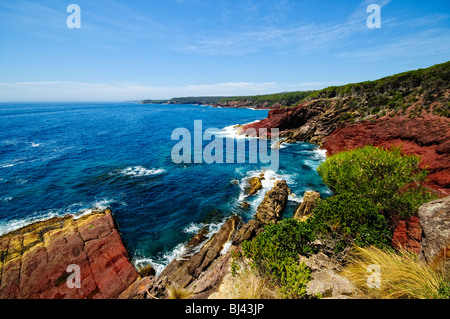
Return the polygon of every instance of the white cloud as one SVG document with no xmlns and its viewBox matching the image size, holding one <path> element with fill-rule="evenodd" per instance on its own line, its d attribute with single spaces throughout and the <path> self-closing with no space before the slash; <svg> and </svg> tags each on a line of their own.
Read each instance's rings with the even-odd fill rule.
<svg viewBox="0 0 450 319">
<path fill-rule="evenodd" d="M 191 37 L 187 37 L 188 41 L 185 43 L 176 43 L 172 49 L 183 53 L 194 54 L 238 56 L 259 51 L 263 49 L 268 49 L 293 50 L 300 53 L 309 53 L 336 45 L 343 42 L 342 40 L 359 33 L 363 33 L 367 31 L 366 20 L 368 15 L 366 11 L 367 5 L 374 2 L 371 0 L 366 0 L 359 4 L 358 8 L 352 13 L 341 23 L 304 24 L 290 25 L 283 27 L 263 27 L 255 28 L 251 31 L 233 31 L 219 36 L 217 35 L 199 34 Z M 386 5 L 392 0 L 379 1 L 380 8 Z"/>
<path fill-rule="evenodd" d="M 2 102 L 46 102 L 57 101 L 61 102 L 68 101 L 123 101 L 149 99 L 166 99 L 174 97 L 193 96 L 228 96 L 265 94 L 289 91 L 319 89 L 332 85 L 337 85 L 342 83 L 334 82 L 308 82 L 293 84 L 280 84 L 276 82 L 264 82 L 260 83 L 252 82 L 230 82 L 210 84 L 193 84 L 182 86 L 148 86 L 136 83 L 116 83 L 112 84 L 104 83 L 62 82 L 40 81 L 42 82 L 32 82 L 0 83 L 0 96 Z"/>
<path fill-rule="evenodd" d="M 398 38 L 386 43 L 371 47 L 349 52 L 343 52 L 338 55 L 341 57 L 361 60 L 370 62 L 372 61 L 389 60 L 393 58 L 410 58 L 414 59 L 421 58 L 435 58 L 448 59 L 448 52 L 450 52 L 450 34 L 444 30 L 435 29 L 433 30 L 428 30 L 418 33 L 414 33 Z"/>
</svg>

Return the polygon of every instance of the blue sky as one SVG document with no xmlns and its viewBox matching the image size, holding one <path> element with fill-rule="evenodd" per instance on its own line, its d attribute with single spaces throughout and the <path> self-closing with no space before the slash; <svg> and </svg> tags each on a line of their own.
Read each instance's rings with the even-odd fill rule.
<svg viewBox="0 0 450 319">
<path fill-rule="evenodd" d="M 108 0 L 43 0 L 37 1 L 13 0 L 0 0 L 0 101 L 118 101 L 204 95 L 247 95 L 323 88 L 329 86 L 375 79 L 396 73 L 428 66 L 450 60 L 450 0 L 378 0 L 361 1 L 339 0 L 281 0 L 277 1 L 251 0 L 138 0 L 130 1 Z M 81 29 L 69 29 L 66 24 L 67 6 L 73 2 L 81 7 Z M 378 4 L 381 8 L 381 29 L 371 29 L 366 26 L 368 4 Z"/>
</svg>

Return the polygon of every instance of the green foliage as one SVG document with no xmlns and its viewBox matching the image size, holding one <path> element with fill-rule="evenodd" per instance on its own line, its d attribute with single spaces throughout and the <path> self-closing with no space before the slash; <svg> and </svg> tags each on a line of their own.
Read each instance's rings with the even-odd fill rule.
<svg viewBox="0 0 450 319">
<path fill-rule="evenodd" d="M 434 196 L 418 184 L 426 179 L 427 171 L 419 169 L 420 157 L 403 155 L 399 148 L 394 148 L 389 151 L 377 147 L 367 146 L 366 147 L 340 153 L 329 158 L 319 166 L 318 171 L 325 183 L 334 191 L 339 194 L 350 193 L 370 199 L 378 209 L 387 213 L 391 212 L 404 216 L 410 216 L 422 203 L 432 200 Z"/>
<path fill-rule="evenodd" d="M 288 259 L 282 262 L 285 264 L 285 270 L 282 274 L 280 280 L 280 292 L 283 297 L 291 299 L 295 299 L 303 297 L 306 293 L 306 286 L 310 279 L 310 269 L 303 263 L 299 263 L 294 259 Z"/>
<path fill-rule="evenodd" d="M 442 281 L 439 287 L 437 294 L 437 299 L 450 299 L 450 281 Z"/>
<path fill-rule="evenodd" d="M 335 252 L 337 253 L 345 247 L 353 243 L 359 246 L 374 245 L 381 247 L 385 247 L 389 246 L 390 242 L 391 233 L 388 229 L 387 223 L 384 217 L 375 206 L 371 200 L 356 194 L 345 193 L 332 196 L 324 200 L 320 200 L 317 207 L 314 211 L 314 218 L 308 222 L 313 223 L 318 237 L 325 235 L 335 241 Z"/>
<path fill-rule="evenodd" d="M 300 298 L 304 296 L 306 287 L 310 274 L 310 270 L 303 264 L 298 264 L 298 258 L 300 253 L 312 253 L 313 249 L 307 244 L 315 239 L 313 229 L 309 223 L 301 223 L 293 219 L 286 219 L 276 224 L 273 223 L 266 225 L 265 230 L 251 241 L 247 241 L 242 244 L 242 248 L 245 256 L 253 260 L 253 266 L 258 268 L 261 272 L 267 275 L 275 281 L 281 288 L 280 293 L 287 298 Z"/>
<path fill-rule="evenodd" d="M 241 96 L 221 98 L 218 102 L 223 103 L 235 101 L 250 101 L 255 106 L 260 106 L 265 103 L 271 106 L 278 103 L 284 106 L 289 107 L 294 105 L 302 101 L 316 91 L 296 91 L 294 92 L 288 92 L 272 94 L 265 95 L 249 96 Z"/>
</svg>

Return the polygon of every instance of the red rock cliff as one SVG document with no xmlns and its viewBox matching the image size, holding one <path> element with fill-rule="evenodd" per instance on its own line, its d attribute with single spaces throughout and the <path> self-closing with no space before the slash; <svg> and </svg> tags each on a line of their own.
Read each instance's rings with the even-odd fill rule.
<svg viewBox="0 0 450 319">
<path fill-rule="evenodd" d="M 48 299 L 63 298 L 70 299 L 93 298 L 115 298 L 138 278 L 138 274 L 130 262 L 128 255 L 115 225 L 110 211 L 94 212 L 75 220 L 70 216 L 52 219 L 30 225 L 0 237 L 0 299 Z M 66 281 L 72 273 L 67 271 L 67 267 L 72 264 L 80 266 L 81 288 L 69 288 Z"/>
</svg>

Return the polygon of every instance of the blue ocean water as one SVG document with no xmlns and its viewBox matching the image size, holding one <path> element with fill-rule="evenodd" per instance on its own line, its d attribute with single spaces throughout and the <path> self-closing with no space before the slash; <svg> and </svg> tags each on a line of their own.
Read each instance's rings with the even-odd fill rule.
<svg viewBox="0 0 450 319">
<path fill-rule="evenodd" d="M 214 233 L 229 215 L 239 214 L 245 221 L 253 216 L 266 191 L 279 179 L 285 179 L 293 192 L 285 216 L 291 215 L 306 190 L 315 190 L 328 197 L 331 192 L 322 182 L 315 169 L 325 158 L 325 154 L 314 145 L 306 143 L 289 144 L 280 149 L 280 169 L 276 171 L 264 171 L 263 191 L 252 197 L 245 196 L 244 188 L 249 177 L 260 175 L 262 163 L 250 164 L 174 164 L 171 158 L 171 149 L 179 142 L 170 140 L 173 130 L 180 127 L 186 128 L 193 132 L 194 120 L 203 120 L 203 129 L 216 128 L 226 136 L 232 136 L 233 126 L 263 119 L 268 114 L 263 110 L 218 108 L 194 105 L 143 105 L 136 103 L 14 103 L 0 105 L 0 235 L 37 220 L 68 214 L 79 216 L 97 208 L 111 208 L 117 221 L 124 241 L 136 266 L 151 262 L 160 272 L 171 259 L 184 253 L 183 244 L 199 229 L 207 227 Z M 251 204 L 250 210 L 243 210 L 240 205 L 244 200 Z"/>
</svg>

